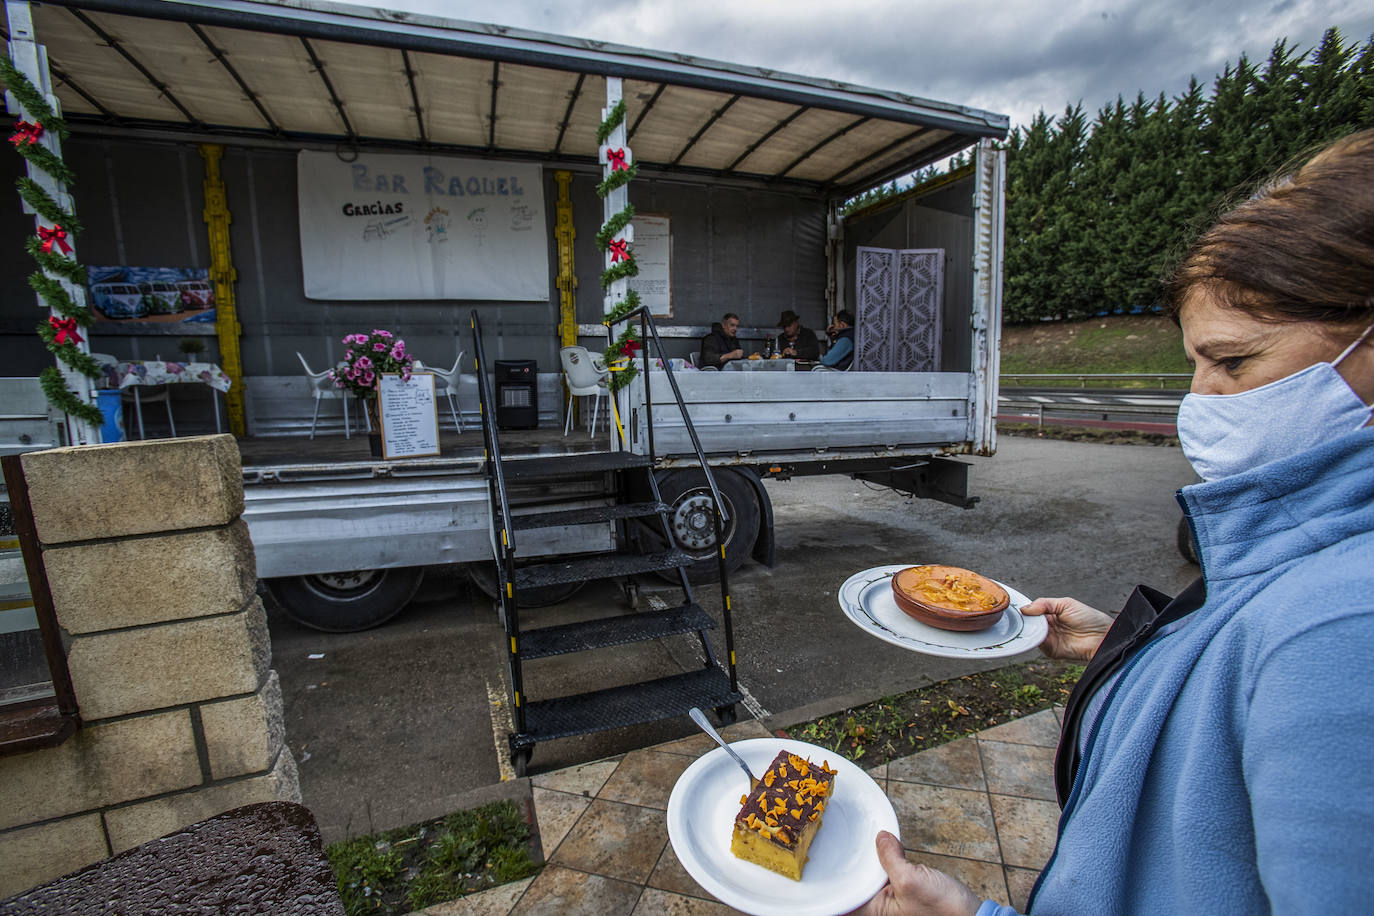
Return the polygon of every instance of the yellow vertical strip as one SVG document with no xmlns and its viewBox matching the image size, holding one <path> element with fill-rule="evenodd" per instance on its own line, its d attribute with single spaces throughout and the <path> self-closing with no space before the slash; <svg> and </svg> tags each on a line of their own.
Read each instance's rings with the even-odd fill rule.
<svg viewBox="0 0 1374 916">
<path fill-rule="evenodd" d="M 234 288 L 236 273 L 232 263 L 229 233 L 229 226 L 232 218 L 227 205 L 226 189 L 219 168 L 224 148 L 218 144 L 200 144 L 198 148 L 205 163 L 204 200 L 203 218 L 207 226 L 210 255 L 209 277 L 214 287 L 216 307 L 216 325 L 221 367 L 232 383 L 226 398 L 230 431 L 236 436 L 244 436 L 246 432 L 244 388 L 240 344 L 241 327 L 237 318 Z"/>
<path fill-rule="evenodd" d="M 558 186 L 558 194 L 555 211 L 556 216 L 555 229 L 559 266 L 556 283 L 560 295 L 559 328 L 560 347 L 575 346 L 578 340 L 576 312 L 576 295 L 577 279 L 575 273 L 574 246 L 575 234 L 570 188 L 572 180 L 572 172 L 565 170 L 555 170 L 554 176 Z M 566 403 L 567 390 L 564 378 L 564 402 Z"/>
</svg>

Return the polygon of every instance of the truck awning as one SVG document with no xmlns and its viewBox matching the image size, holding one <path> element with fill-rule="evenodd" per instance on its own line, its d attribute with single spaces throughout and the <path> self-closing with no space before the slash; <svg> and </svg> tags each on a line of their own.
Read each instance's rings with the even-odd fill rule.
<svg viewBox="0 0 1374 916">
<path fill-rule="evenodd" d="M 719 177 L 751 178 L 805 185 L 831 196 L 848 196 L 946 157 L 985 137 L 1002 138 L 1008 129 L 1006 116 L 861 86 L 663 52 L 409 13 L 306 0 L 50 0 L 32 7 L 36 39 L 47 48 L 54 87 L 69 123 L 119 129 L 306 143 L 339 142 L 568 163 L 595 162 L 606 76 L 623 78 L 630 146 L 642 166 Z"/>
</svg>

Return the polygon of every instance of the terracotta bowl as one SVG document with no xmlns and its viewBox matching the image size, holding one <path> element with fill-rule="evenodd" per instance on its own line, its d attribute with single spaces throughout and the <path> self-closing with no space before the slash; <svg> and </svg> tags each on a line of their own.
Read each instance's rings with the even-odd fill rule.
<svg viewBox="0 0 1374 916">
<path fill-rule="evenodd" d="M 996 623 L 1010 603 L 1009 595 L 1003 588 L 985 577 L 965 569 L 948 566 L 926 565 L 904 569 L 892 576 L 891 582 L 895 603 L 905 613 L 920 622 L 940 629 L 965 632 L 984 629 Z M 961 592 L 973 591 L 969 598 L 985 595 L 995 599 L 995 604 L 973 600 L 960 600 L 959 596 L 932 596 L 920 587 L 927 581 L 957 579 Z"/>
</svg>

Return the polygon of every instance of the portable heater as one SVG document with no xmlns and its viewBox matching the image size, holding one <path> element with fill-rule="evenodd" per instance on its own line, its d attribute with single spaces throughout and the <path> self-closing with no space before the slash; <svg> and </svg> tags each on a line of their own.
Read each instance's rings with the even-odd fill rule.
<svg viewBox="0 0 1374 916">
<path fill-rule="evenodd" d="M 537 362 L 533 360 L 495 361 L 497 426 L 502 429 L 529 429 L 538 427 Z"/>
</svg>

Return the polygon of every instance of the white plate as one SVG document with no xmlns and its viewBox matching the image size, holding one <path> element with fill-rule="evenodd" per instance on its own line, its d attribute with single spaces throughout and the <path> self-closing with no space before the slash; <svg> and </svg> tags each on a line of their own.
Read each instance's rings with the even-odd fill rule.
<svg viewBox="0 0 1374 916">
<path fill-rule="evenodd" d="M 740 808 L 739 798 L 749 792 L 748 779 L 738 765 L 719 747 L 696 760 L 678 779 L 669 798 L 667 824 L 672 847 L 687 873 L 723 903 L 756 916 L 833 916 L 851 911 L 869 900 L 887 881 L 876 854 L 875 841 L 879 829 L 899 835 L 896 815 L 888 798 L 871 777 L 849 761 L 821 747 L 789 739 L 763 738 L 730 743 L 756 774 L 761 774 L 782 749 L 818 764 L 825 762 L 836 772 L 834 790 L 812 844 L 801 881 L 796 881 L 735 857 L 730 848 L 734 819 Z"/>
<path fill-rule="evenodd" d="M 909 616 L 898 607 L 893 596 L 890 581 L 892 574 L 916 564 L 900 564 L 875 567 L 853 575 L 841 587 L 838 594 L 840 607 L 848 618 L 860 628 L 889 643 L 924 654 L 950 658 L 997 658 L 1016 655 L 1038 647 L 1047 636 L 1048 626 L 1044 616 L 1024 616 L 1019 609 L 1030 602 L 1028 598 L 1002 583 L 997 583 L 1009 594 L 1010 604 L 996 624 L 983 630 L 968 632 L 947 631 L 924 624 Z"/>
</svg>

